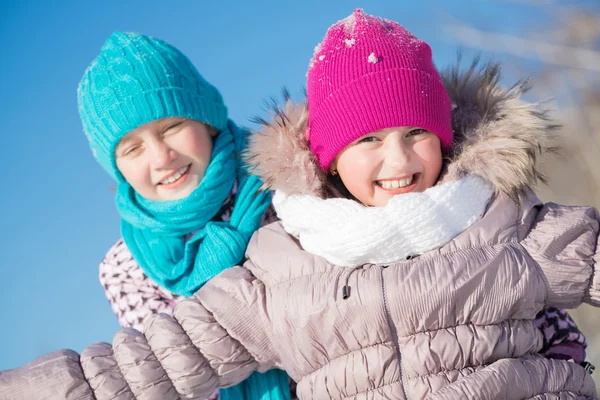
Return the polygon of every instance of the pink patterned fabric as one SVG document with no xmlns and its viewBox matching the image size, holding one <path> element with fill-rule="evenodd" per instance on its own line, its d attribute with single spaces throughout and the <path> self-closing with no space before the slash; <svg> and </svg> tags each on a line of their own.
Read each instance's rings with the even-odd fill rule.
<svg viewBox="0 0 600 400">
<path fill-rule="evenodd" d="M 580 364 L 585 361 L 587 342 L 586 338 L 579 330 L 575 323 L 564 309 L 548 308 L 541 311 L 538 315 L 535 321 L 536 326 L 541 330 L 544 338 L 543 347 L 540 353 L 549 358 L 568 360 L 571 359 Z"/>
<path fill-rule="evenodd" d="M 440 76 L 433 63 L 431 49 L 428 44 L 419 39 L 395 22 L 365 14 L 362 10 L 356 10 L 352 15 L 330 27 L 323 41 L 316 48 L 307 73 L 307 96 L 309 108 L 309 144 L 322 169 L 327 170 L 335 157 L 344 147 L 365 134 L 387 128 L 405 126 L 413 126 L 428 130 L 439 136 L 443 147 L 449 148 L 453 140 L 451 121 L 451 103 Z"/>
</svg>

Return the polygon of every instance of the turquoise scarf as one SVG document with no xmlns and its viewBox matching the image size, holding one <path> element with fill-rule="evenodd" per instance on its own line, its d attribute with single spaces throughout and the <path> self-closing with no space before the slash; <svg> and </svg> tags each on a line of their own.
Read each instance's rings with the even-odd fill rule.
<svg viewBox="0 0 600 400">
<path fill-rule="evenodd" d="M 174 293 L 185 296 L 191 296 L 205 283 L 225 269 L 238 264 L 243 260 L 246 248 L 251 236 L 260 226 L 262 217 L 270 202 L 270 194 L 259 190 L 262 183 L 256 176 L 249 176 L 241 160 L 241 155 L 246 145 L 248 132 L 237 127 L 232 121 L 228 121 L 228 127 L 220 132 L 215 142 L 210 163 L 199 186 L 187 198 L 171 201 L 149 201 L 138 195 L 126 181 L 118 185 L 116 200 L 118 210 L 121 216 L 121 232 L 127 246 L 136 261 L 147 275 L 160 286 Z M 245 381 L 235 387 L 221 390 L 221 395 L 226 399 L 256 400 L 289 400 L 288 379 L 284 371 L 273 370 L 263 374 L 255 373 Z M 231 191 L 236 180 L 238 184 L 234 208 L 229 222 L 212 222 L 211 220 L 218 212 Z M 195 233 L 187 242 L 185 236 L 191 233 Z"/>
</svg>

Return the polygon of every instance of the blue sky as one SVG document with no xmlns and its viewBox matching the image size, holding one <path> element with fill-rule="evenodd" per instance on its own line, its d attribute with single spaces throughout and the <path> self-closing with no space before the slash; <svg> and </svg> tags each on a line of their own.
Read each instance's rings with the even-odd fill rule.
<svg viewBox="0 0 600 400">
<path fill-rule="evenodd" d="M 98 264 L 107 250 L 119 237 L 119 221 L 112 194 L 113 182 L 93 159 L 80 124 L 76 103 L 76 88 L 85 68 L 98 53 L 103 41 L 115 30 L 140 32 L 161 38 L 177 46 L 193 61 L 204 76 L 221 90 L 233 119 L 244 126 L 256 114 L 265 115 L 261 108 L 266 98 L 279 95 L 283 86 L 287 86 L 295 97 L 301 97 L 308 62 L 314 48 L 331 24 L 351 13 L 354 8 L 363 7 L 366 12 L 397 21 L 431 44 L 437 66 L 442 67 L 456 60 L 457 44 L 442 29 L 443 24 L 458 19 L 478 28 L 508 33 L 534 32 L 547 18 L 550 6 L 539 8 L 517 1 L 488 0 L 420 1 L 379 0 L 229 1 L 127 1 L 107 0 L 95 2 L 69 1 L 47 2 L 4 0 L 0 8 L 0 124 L 0 159 L 6 167 L 0 193 L 0 304 L 4 304 L 0 311 L 0 369 L 15 368 L 44 353 L 63 348 L 81 351 L 87 344 L 110 340 L 119 327 L 98 280 Z M 467 57 L 476 52 L 466 49 Z M 562 5 L 578 2 L 561 1 Z"/>
</svg>

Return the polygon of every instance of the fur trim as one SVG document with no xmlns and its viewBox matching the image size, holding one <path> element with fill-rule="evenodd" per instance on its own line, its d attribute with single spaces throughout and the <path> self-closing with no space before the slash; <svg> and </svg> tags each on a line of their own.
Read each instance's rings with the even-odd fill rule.
<svg viewBox="0 0 600 400">
<path fill-rule="evenodd" d="M 320 168 L 315 157 L 308 146 L 307 138 L 308 110 L 305 104 L 295 104 L 291 101 L 288 91 L 284 90 L 283 95 L 285 102 L 283 110 L 273 99 L 271 107 L 274 113 L 273 120 L 269 122 L 259 117 L 254 121 L 262 125 L 263 129 L 251 135 L 245 157 L 245 161 L 250 167 L 253 173 L 261 177 L 265 189 L 283 189 L 288 195 L 295 194 L 313 194 L 322 196 L 323 186 L 326 179 L 325 173 Z"/>
<path fill-rule="evenodd" d="M 530 81 L 520 81 L 508 89 L 498 86 L 501 76 L 499 64 L 489 63 L 478 71 L 477 67 L 479 60 L 475 59 L 468 71 L 460 72 L 460 59 L 457 66 L 443 73 L 442 78 L 453 104 L 453 129 L 455 135 L 452 154 L 447 164 L 447 179 L 456 179 L 469 174 L 479 175 L 491 182 L 498 192 L 503 193 L 516 200 L 525 187 L 535 187 L 538 182 L 545 182 L 545 178 L 539 169 L 538 162 L 541 154 L 556 153 L 558 149 L 555 144 L 556 132 L 560 126 L 550 119 L 547 110 L 537 108 L 540 103 L 527 103 L 520 99 L 531 88 Z"/>
<path fill-rule="evenodd" d="M 555 133 L 559 126 L 550 119 L 547 110 L 538 109 L 539 103 L 532 104 L 524 102 L 521 98 L 530 88 L 529 81 L 521 81 L 507 89 L 500 86 L 500 65 L 490 62 L 479 69 L 477 58 L 466 71 L 461 71 L 460 58 L 457 66 L 446 71 L 442 75 L 444 84 L 453 103 L 453 126 L 455 138 L 451 154 L 447 156 L 445 180 L 454 180 L 469 174 L 480 176 L 491 182 L 497 192 L 505 194 L 516 200 L 525 187 L 532 187 L 545 180 L 539 169 L 538 162 L 542 154 L 556 152 Z M 309 148 L 305 137 L 308 127 L 308 110 L 306 104 L 293 104 L 286 90 L 284 94 L 285 104 L 283 109 L 273 100 L 274 117 L 270 122 L 260 118 L 255 120 L 263 125 L 262 129 L 251 136 L 246 158 L 254 173 L 261 177 L 267 188 L 283 191 L 287 194 L 310 194 L 327 198 L 326 177 Z"/>
</svg>

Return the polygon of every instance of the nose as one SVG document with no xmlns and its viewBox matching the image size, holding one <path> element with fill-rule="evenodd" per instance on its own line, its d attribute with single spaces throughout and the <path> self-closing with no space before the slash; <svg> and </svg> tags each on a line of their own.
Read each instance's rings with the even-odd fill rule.
<svg viewBox="0 0 600 400">
<path fill-rule="evenodd" d="M 149 144 L 149 151 L 151 158 L 152 165 L 157 169 L 168 167 L 177 156 L 177 153 L 161 138 L 154 138 Z"/>
<path fill-rule="evenodd" d="M 402 135 L 390 135 L 387 139 L 385 145 L 385 164 L 396 169 L 402 170 L 404 167 L 410 163 L 411 156 L 411 152 L 409 146 L 403 139 Z"/>
</svg>

